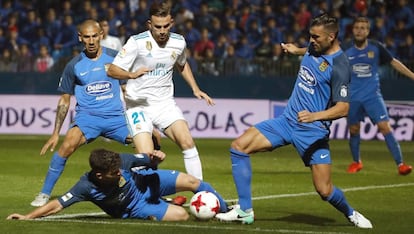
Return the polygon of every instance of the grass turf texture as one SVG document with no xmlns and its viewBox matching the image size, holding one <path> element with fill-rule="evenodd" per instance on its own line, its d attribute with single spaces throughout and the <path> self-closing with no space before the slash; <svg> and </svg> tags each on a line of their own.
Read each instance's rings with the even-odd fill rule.
<svg viewBox="0 0 414 234">
<path fill-rule="evenodd" d="M 52 153 L 48 152 L 46 156 L 39 156 L 40 148 L 48 138 L 44 136 L 28 136 L 0 135 L 0 233 L 168 233 L 233 233 L 237 232 L 254 233 L 413 233 L 414 223 L 414 175 L 400 176 L 384 142 L 378 141 L 363 141 L 361 147 L 364 169 L 356 174 L 349 174 L 345 172 L 351 160 L 347 141 L 330 141 L 333 158 L 332 177 L 334 184 L 344 190 L 346 196 L 351 205 L 371 220 L 374 226 L 373 230 L 364 230 L 354 227 L 336 210 L 316 195 L 311 180 L 309 169 L 305 168 L 293 147 L 288 146 L 269 153 L 260 153 L 252 156 L 254 205 L 256 220 L 253 225 L 242 225 L 238 223 L 223 223 L 213 220 L 205 222 L 197 221 L 193 218 L 187 222 L 159 222 L 128 219 L 128 220 L 113 219 L 99 214 L 90 216 L 86 214 L 102 212 L 91 203 L 79 203 L 66 209 L 57 215 L 83 214 L 83 217 L 65 217 L 58 219 L 27 221 L 4 220 L 10 212 L 25 213 L 33 209 L 29 204 L 41 188 L 42 184 Z M 228 150 L 231 140 L 196 139 L 203 165 L 204 179 L 209 182 L 228 200 L 235 200 L 237 196 L 231 173 L 231 168 Z M 71 156 L 64 171 L 53 192 L 53 198 L 66 192 L 88 168 L 88 155 L 91 149 L 102 147 L 116 151 L 133 152 L 132 146 L 124 146 L 115 142 L 106 142 L 98 138 L 96 141 L 81 148 Z M 180 150 L 167 139 L 163 139 L 162 146 L 168 157 L 159 167 L 184 171 L 183 161 Z M 400 142 L 406 163 L 414 164 L 414 144 L 410 142 Z M 190 199 L 192 193 L 180 193 Z"/>
</svg>

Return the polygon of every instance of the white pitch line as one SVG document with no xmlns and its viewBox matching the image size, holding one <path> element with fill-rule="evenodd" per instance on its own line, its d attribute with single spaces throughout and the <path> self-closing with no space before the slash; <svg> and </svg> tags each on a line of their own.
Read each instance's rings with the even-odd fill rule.
<svg viewBox="0 0 414 234">
<path fill-rule="evenodd" d="M 193 229 L 223 230 L 232 231 L 240 231 L 244 232 L 249 231 L 267 233 L 289 233 L 312 234 L 350 234 L 345 232 L 329 232 L 311 231 L 280 229 L 267 229 L 259 228 L 247 229 L 243 227 L 228 227 L 220 225 L 221 226 L 214 226 L 210 225 L 206 226 L 197 225 L 181 224 L 173 224 L 149 221 L 149 222 L 142 221 L 140 222 L 122 222 L 122 223 L 114 221 L 90 220 L 65 219 L 54 218 L 47 218 L 37 219 L 36 221 L 60 222 L 79 223 L 95 224 L 118 225 L 130 225 L 145 226 L 168 227 L 175 227 Z M 85 217 L 85 215 L 79 216 L 79 213 L 77 217 Z M 101 214 L 106 214 L 104 213 L 98 213 Z"/>
<path fill-rule="evenodd" d="M 232 231 L 246 231 L 246 229 L 242 228 L 219 226 L 210 226 L 212 225 L 204 226 L 197 225 L 175 224 L 171 224 L 156 222 L 123 222 L 121 223 L 113 221 L 104 221 L 84 220 L 68 219 L 71 218 L 94 217 L 101 216 L 108 216 L 103 212 L 97 212 L 95 213 L 85 213 L 71 214 L 55 215 L 38 219 L 35 221 L 47 221 L 52 222 L 57 221 L 62 222 L 85 223 L 108 224 L 115 224 L 138 225 L 176 227 L 190 228 L 207 229 L 227 230 Z M 348 192 L 366 190 L 381 189 L 401 187 L 414 186 L 414 183 L 402 183 L 404 184 L 384 185 L 377 185 L 360 187 L 341 189 L 345 192 Z M 251 231 L 267 233 L 269 232 L 278 233 L 292 233 L 315 234 L 342 234 L 342 232 L 319 232 L 296 230 L 274 229 L 254 229 Z M 283 194 L 266 196 L 254 197 L 253 200 L 259 200 L 272 199 L 294 197 L 316 195 L 316 192 L 307 192 L 305 193 L 287 194 Z M 225 200 L 230 202 L 238 200 L 236 198 L 231 200 Z"/>
</svg>

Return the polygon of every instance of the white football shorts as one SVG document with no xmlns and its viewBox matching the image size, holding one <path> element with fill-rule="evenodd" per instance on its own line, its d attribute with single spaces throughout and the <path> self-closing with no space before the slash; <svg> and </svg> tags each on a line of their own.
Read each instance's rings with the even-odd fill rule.
<svg viewBox="0 0 414 234">
<path fill-rule="evenodd" d="M 152 133 L 154 126 L 161 131 L 163 131 L 173 123 L 178 120 L 185 120 L 185 119 L 181 110 L 173 99 L 168 100 L 146 106 L 138 106 L 130 108 L 126 111 L 126 117 L 127 123 L 130 133 L 132 137 L 139 133 L 145 132 Z"/>
</svg>

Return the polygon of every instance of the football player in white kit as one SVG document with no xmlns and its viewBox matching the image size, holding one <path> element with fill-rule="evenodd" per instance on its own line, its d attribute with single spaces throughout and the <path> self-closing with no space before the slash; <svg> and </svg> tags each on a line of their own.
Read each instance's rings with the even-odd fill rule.
<svg viewBox="0 0 414 234">
<path fill-rule="evenodd" d="M 150 9 L 150 18 L 147 23 L 149 30 L 130 37 L 109 67 L 107 73 L 111 77 L 119 79 L 128 79 L 125 96 L 126 108 L 126 117 L 134 143 L 138 152 L 150 154 L 153 150 L 151 134 L 154 126 L 160 130 L 181 148 L 184 158 L 185 170 L 190 174 L 202 180 L 202 167 L 198 152 L 190 132 L 189 127 L 180 108 L 176 104 L 174 97 L 173 72 L 174 66 L 178 69 L 184 79 L 192 89 L 194 95 L 199 99 L 204 99 L 208 105 L 214 105 L 212 98 L 198 87 L 190 67 L 186 60 L 185 50 L 186 44 L 184 36 L 170 32 L 174 22 L 170 12 L 171 7 L 169 3 L 153 3 Z"/>
</svg>

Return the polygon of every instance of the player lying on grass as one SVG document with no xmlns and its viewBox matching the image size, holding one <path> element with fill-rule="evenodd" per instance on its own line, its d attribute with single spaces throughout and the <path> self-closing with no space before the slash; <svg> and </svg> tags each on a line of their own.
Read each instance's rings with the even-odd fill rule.
<svg viewBox="0 0 414 234">
<path fill-rule="evenodd" d="M 91 201 L 109 215 L 115 218 L 132 218 L 163 221 L 184 221 L 189 218 L 189 214 L 183 207 L 168 203 L 161 197 L 183 191 L 191 191 L 195 193 L 201 191 L 209 191 L 214 193 L 220 200 L 221 212 L 227 212 L 227 205 L 223 199 L 209 184 L 198 179 L 193 176 L 173 170 L 155 170 L 150 167 L 151 161 L 147 155 L 143 154 L 120 154 L 104 149 L 96 149 L 91 152 L 89 159 L 91 170 L 83 175 L 77 183 L 66 193 L 58 198 L 51 201 L 45 205 L 36 209 L 25 215 L 15 213 L 8 216 L 7 219 L 20 219 L 22 220 L 40 218 L 54 214 L 75 203 L 83 201 Z M 155 158 L 165 157 L 165 154 L 161 153 L 158 155 L 150 155 Z"/>
</svg>

